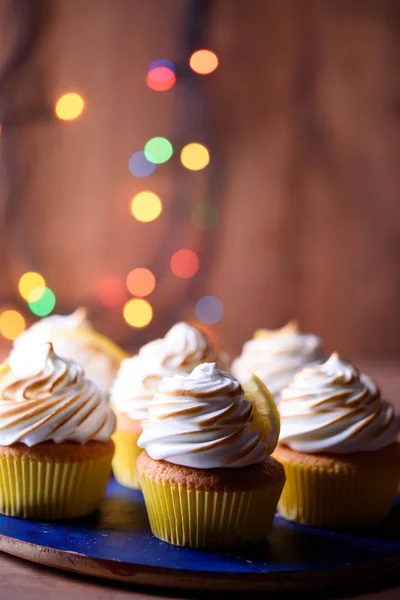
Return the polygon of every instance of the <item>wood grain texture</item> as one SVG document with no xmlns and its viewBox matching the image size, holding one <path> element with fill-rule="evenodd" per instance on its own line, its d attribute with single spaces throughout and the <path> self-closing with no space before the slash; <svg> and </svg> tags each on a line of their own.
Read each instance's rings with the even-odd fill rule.
<svg viewBox="0 0 400 600">
<path fill-rule="evenodd" d="M 67 124 L 48 119 L 6 128 L 2 136 L 13 136 L 17 150 L 21 206 L 0 241 L 4 258 L 3 297 L 10 298 L 22 271 L 34 268 L 42 271 L 57 294 L 60 310 L 95 300 L 97 283 L 111 273 L 123 279 L 134 266 L 154 265 L 159 284 L 151 298 L 156 313 L 152 326 L 129 339 L 133 346 L 164 332 L 177 316 L 192 318 L 194 301 L 203 294 L 215 294 L 224 302 L 225 314 L 213 333 L 233 356 L 257 326 L 278 326 L 296 316 L 304 328 L 324 336 L 328 347 L 351 355 L 400 357 L 400 268 L 400 173 L 399 72 L 400 6 L 396 0 L 291 0 L 213 1 L 207 29 L 208 43 L 220 55 L 220 66 L 215 74 L 198 82 L 206 94 L 211 133 L 199 106 L 196 126 L 210 142 L 216 167 L 223 179 L 216 188 L 207 193 L 204 173 L 191 173 L 179 218 L 173 210 L 176 178 L 186 176 L 176 163 L 164 165 L 147 181 L 132 178 L 127 169 L 128 157 L 154 135 L 176 136 L 186 103 L 196 110 L 198 98 L 183 96 L 180 85 L 167 93 L 153 93 L 143 84 L 147 66 L 155 57 L 180 57 L 188 3 L 181 0 L 84 0 L 62 0 L 44 5 L 43 25 L 34 53 L 6 89 L 19 108 L 41 98 L 51 107 L 59 95 L 72 89 L 81 91 L 88 105 L 81 120 Z M 148 185 L 164 198 L 164 215 L 149 226 L 134 222 L 128 212 L 129 197 Z M 189 221 L 192 203 L 210 193 L 221 205 L 220 227 L 201 238 Z M 196 282 L 180 281 L 168 271 L 169 255 L 181 245 L 199 250 L 202 265 Z M 94 311 L 95 324 L 118 340 L 127 340 L 129 332 L 120 315 Z"/>
</svg>

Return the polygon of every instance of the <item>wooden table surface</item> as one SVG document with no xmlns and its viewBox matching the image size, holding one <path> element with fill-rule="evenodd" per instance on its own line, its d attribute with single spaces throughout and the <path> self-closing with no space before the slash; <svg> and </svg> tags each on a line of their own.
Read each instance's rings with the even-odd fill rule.
<svg viewBox="0 0 400 600">
<path fill-rule="evenodd" d="M 175 599 L 205 598 L 206 595 L 188 592 L 143 588 L 121 585 L 111 582 L 95 580 L 30 563 L 5 554 L 0 554 L 0 600 L 42 600 L 48 593 L 50 600 L 68 600 L 72 598 L 83 598 L 87 600 L 121 600 L 127 598 L 135 600 L 170 598 Z M 400 408 L 400 363 L 374 362 L 359 361 L 359 367 L 376 378 L 385 394 L 390 400 Z M 379 581 L 374 588 L 363 589 L 362 593 L 349 589 L 340 595 L 336 595 L 330 597 L 352 598 L 356 600 L 399 600 L 400 596 L 400 573 L 397 581 Z M 326 589 L 314 594 L 309 594 L 308 598 L 321 598 L 327 595 Z M 220 592 L 219 597 L 228 597 Z M 257 594 L 252 593 L 252 598 L 257 598 Z M 259 596 L 266 598 L 266 593 Z M 357 586 L 361 582 L 353 582 Z M 229 597 L 234 596 L 230 591 Z"/>
</svg>

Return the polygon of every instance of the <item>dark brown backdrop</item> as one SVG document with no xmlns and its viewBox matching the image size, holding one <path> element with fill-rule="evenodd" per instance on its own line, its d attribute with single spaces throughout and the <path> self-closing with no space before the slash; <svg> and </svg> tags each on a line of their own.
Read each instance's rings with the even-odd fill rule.
<svg viewBox="0 0 400 600">
<path fill-rule="evenodd" d="M 399 357 L 400 353 L 400 210 L 399 206 L 400 116 L 400 3 L 395 0 L 214 0 L 207 27 L 208 45 L 220 56 L 220 68 L 210 77 L 201 79 L 199 93 L 205 93 L 208 109 L 196 126 L 210 141 L 213 168 L 224 174 L 220 187 L 207 192 L 205 172 L 188 174 L 171 162 L 147 180 L 134 180 L 127 168 L 128 157 L 154 135 L 175 136 L 187 101 L 179 84 L 169 93 L 154 93 L 143 84 L 148 63 L 158 57 L 179 58 L 189 1 L 180 0 L 61 0 L 43 5 L 40 35 L 34 52 L 4 88 L 19 112 L 42 100 L 50 106 L 60 94 L 73 89 L 83 94 L 88 105 L 82 119 L 66 124 L 44 116 L 25 123 L 13 117 L 0 138 L 3 158 L 5 143 L 12 136 L 18 151 L 20 206 L 2 232 L 3 297 L 9 299 L 23 270 L 40 269 L 57 294 L 60 310 L 93 300 L 98 280 L 112 272 L 123 279 L 133 267 L 155 263 L 160 283 L 151 299 L 155 309 L 155 323 L 132 339 L 133 345 L 164 331 L 178 315 L 191 319 L 195 298 L 210 293 L 222 299 L 226 313 L 213 332 L 233 354 L 257 326 L 279 326 L 295 315 L 306 329 L 320 333 L 331 347 L 352 355 Z M 128 212 L 129 197 L 148 186 L 164 198 L 164 215 L 147 226 L 133 221 Z M 217 194 L 222 214 L 218 229 L 201 236 L 189 223 L 190 207 L 197 198 Z M 168 273 L 167 256 L 182 245 L 199 250 L 202 268 L 193 282 L 181 281 Z M 128 331 L 120 316 L 93 311 L 100 328 L 123 341 Z M 174 213 L 174 187 L 178 177 L 185 175 L 185 207 Z M 14 20 L 5 7 L 11 0 L 3 0 L 3 26 L 8 19 L 0 50 L 5 55 Z"/>
</svg>

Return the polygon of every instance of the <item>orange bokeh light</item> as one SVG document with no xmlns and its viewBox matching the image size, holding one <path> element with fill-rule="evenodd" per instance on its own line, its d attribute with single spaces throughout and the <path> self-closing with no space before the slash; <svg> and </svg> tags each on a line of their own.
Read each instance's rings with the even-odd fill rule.
<svg viewBox="0 0 400 600">
<path fill-rule="evenodd" d="M 156 284 L 156 280 L 154 275 L 149 269 L 145 268 L 134 268 L 128 275 L 126 281 L 126 286 L 130 293 L 135 296 L 143 297 L 151 294 L 154 289 Z"/>
<path fill-rule="evenodd" d="M 198 50 L 191 55 L 189 63 L 192 70 L 199 74 L 206 75 L 211 73 L 217 68 L 219 63 L 218 58 L 214 52 L 204 49 L 200 49 L 202 50 Z"/>
<path fill-rule="evenodd" d="M 199 268 L 199 260 L 196 254 L 192 250 L 188 249 L 181 249 L 172 256 L 170 264 L 172 272 L 177 276 L 181 278 L 189 278 L 195 275 Z"/>
</svg>

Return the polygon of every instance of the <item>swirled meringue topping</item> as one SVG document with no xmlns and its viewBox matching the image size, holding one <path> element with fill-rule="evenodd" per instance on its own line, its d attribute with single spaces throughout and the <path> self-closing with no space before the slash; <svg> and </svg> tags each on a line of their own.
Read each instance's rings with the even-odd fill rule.
<svg viewBox="0 0 400 600">
<path fill-rule="evenodd" d="M 81 306 L 69 315 L 52 315 L 41 319 L 32 325 L 18 336 L 14 342 L 13 347 L 17 351 L 26 346 L 35 346 L 39 343 L 52 342 L 55 351 L 58 355 L 82 364 L 86 375 L 108 390 L 115 376 L 118 365 L 110 356 L 103 352 L 87 338 L 63 335 L 64 332 L 68 334 L 76 330 L 84 330 L 95 331 L 87 317 L 87 310 Z"/>
<path fill-rule="evenodd" d="M 265 383 L 277 402 L 279 402 L 281 389 L 287 386 L 293 378 L 295 373 L 307 365 L 321 363 L 325 358 L 322 342 L 320 338 L 312 334 L 300 332 L 297 322 L 291 321 L 284 327 L 277 330 L 268 330 L 264 329 L 256 331 L 252 339 L 244 344 L 241 355 L 232 363 L 232 373 L 244 384 L 253 372 Z"/>
<path fill-rule="evenodd" d="M 10 370 L 0 377 L 0 445 L 5 446 L 20 442 L 30 447 L 42 442 L 49 441 L 60 443 L 67 441 L 83 444 L 91 440 L 105 442 L 109 440 L 115 428 L 115 416 L 108 404 L 107 394 L 92 381 L 84 377 L 83 370 L 79 364 L 59 357 L 54 352 L 50 343 L 36 345 L 35 352 L 22 350 L 14 353 L 8 360 Z"/>
<path fill-rule="evenodd" d="M 351 362 L 347 361 L 337 353 L 333 353 L 324 364 L 304 368 L 287 388 L 282 391 L 280 408 L 281 420 L 281 429 L 280 442 L 299 452 L 344 454 L 356 452 L 373 451 L 384 447 L 395 441 L 400 429 L 400 419 L 391 405 L 382 398 L 379 388 L 369 376 L 360 373 Z"/>
<path fill-rule="evenodd" d="M 266 457 L 266 451 L 261 432 L 252 427 L 253 420 L 251 403 L 244 398 L 243 391 L 238 381 L 230 375 L 219 370 L 215 363 L 205 363 L 198 366 L 188 375 L 178 374 L 163 379 L 149 407 L 149 419 L 142 422 L 143 431 L 137 444 L 146 450 L 150 457 L 157 460 L 162 459 L 178 465 L 201 469 L 218 468 L 239 468 L 262 462 Z"/>
<path fill-rule="evenodd" d="M 165 377 L 178 373 L 190 373 L 194 367 L 203 362 L 217 361 L 217 355 L 213 349 L 211 342 L 202 331 L 182 321 L 174 325 L 163 338 L 149 342 L 140 349 L 137 355 L 123 361 L 111 390 L 111 401 L 117 411 L 126 414 L 131 418 L 139 421 L 147 418 L 147 412 L 148 406 L 156 390 L 157 384 Z"/>
</svg>

